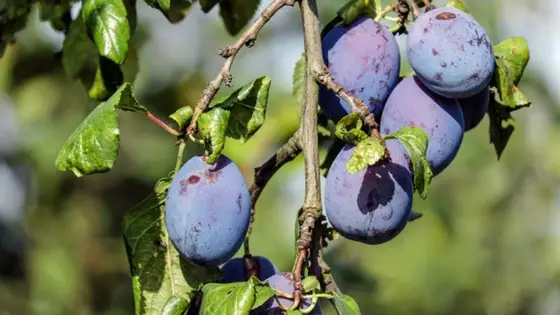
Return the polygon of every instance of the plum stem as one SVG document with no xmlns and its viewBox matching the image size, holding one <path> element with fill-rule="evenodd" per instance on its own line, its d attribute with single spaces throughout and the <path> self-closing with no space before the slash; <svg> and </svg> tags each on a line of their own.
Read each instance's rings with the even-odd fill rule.
<svg viewBox="0 0 560 315">
<path fill-rule="evenodd" d="M 395 10 L 395 6 L 393 4 L 386 6 L 384 9 L 380 10 L 376 10 L 376 14 L 375 21 L 378 22 L 379 22 L 386 17 L 387 14 Z"/>
<path fill-rule="evenodd" d="M 183 163 L 183 157 L 186 146 L 186 141 L 182 140 L 180 140 L 177 157 L 174 173 L 177 173 L 181 167 Z"/>
<path fill-rule="evenodd" d="M 181 132 L 178 131 L 174 129 L 158 118 L 151 113 L 147 111 L 146 116 L 146 117 L 153 121 L 155 123 L 163 129 L 169 133 L 176 136 L 181 136 Z"/>
<path fill-rule="evenodd" d="M 245 32 L 232 46 L 220 49 L 219 54 L 226 59 L 218 75 L 211 81 L 208 84 L 202 92 L 201 97 L 197 103 L 194 110 L 193 116 L 189 125 L 186 130 L 187 134 L 192 135 L 195 133 L 197 121 L 199 117 L 207 108 L 221 87 L 222 83 L 230 85 L 232 80 L 232 76 L 230 71 L 236 56 L 243 46 L 249 47 L 253 45 L 259 32 L 270 19 L 282 8 L 286 6 L 293 6 L 297 0 L 273 0 L 264 10 L 251 26 Z"/>
<path fill-rule="evenodd" d="M 282 166 L 296 158 L 301 153 L 300 136 L 300 132 L 296 131 L 288 140 L 285 144 L 280 147 L 273 156 L 268 159 L 265 163 L 255 169 L 254 178 L 254 182 L 249 190 L 251 201 L 251 213 L 249 227 L 244 243 L 244 251 L 245 255 L 250 254 L 250 250 L 249 241 L 252 230 L 252 226 L 254 221 L 255 211 L 255 205 L 263 190 L 272 177 Z"/>
</svg>

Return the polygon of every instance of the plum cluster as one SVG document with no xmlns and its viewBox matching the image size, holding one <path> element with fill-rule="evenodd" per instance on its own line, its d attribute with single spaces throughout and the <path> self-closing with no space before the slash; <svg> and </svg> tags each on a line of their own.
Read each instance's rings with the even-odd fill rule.
<svg viewBox="0 0 560 315">
<path fill-rule="evenodd" d="M 491 42 L 484 28 L 468 14 L 456 8 L 447 7 L 428 10 L 419 15 L 408 30 L 406 53 L 410 65 L 414 73 L 399 80 L 400 56 L 395 38 L 385 26 L 369 18 L 360 18 L 348 26 L 340 25 L 333 28 L 323 39 L 324 59 L 335 81 L 356 97 L 361 98 L 375 115 L 382 135 L 388 135 L 408 126 L 423 128 L 429 139 L 426 158 L 434 176 L 439 174 L 451 164 L 460 149 L 464 133 L 474 128 L 480 123 L 488 109 L 490 98 L 489 83 L 494 73 L 495 58 Z M 329 221 L 340 234 L 348 239 L 368 244 L 379 244 L 389 241 L 400 233 L 406 225 L 411 213 L 413 193 L 413 176 L 409 153 L 398 140 L 387 140 L 386 145 L 391 158 L 350 175 L 345 166 L 356 147 L 352 144 L 345 145 L 329 169 L 325 189 L 325 210 Z M 350 107 L 334 93 L 321 89 L 320 105 L 324 113 L 336 122 L 343 116 L 351 112 Z"/>
</svg>

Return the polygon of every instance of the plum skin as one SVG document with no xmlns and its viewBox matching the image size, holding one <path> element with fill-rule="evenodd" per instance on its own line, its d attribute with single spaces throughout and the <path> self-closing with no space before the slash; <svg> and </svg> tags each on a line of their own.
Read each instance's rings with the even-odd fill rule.
<svg viewBox="0 0 560 315">
<path fill-rule="evenodd" d="M 464 124 L 464 128 L 465 132 L 474 129 L 482 120 L 487 112 L 489 107 L 490 97 L 489 87 L 487 87 L 479 93 L 469 98 L 463 99 L 459 99 L 458 101 L 462 109 L 465 123 Z"/>
<path fill-rule="evenodd" d="M 483 90 L 489 83 L 494 72 L 495 58 L 491 42 L 484 28 L 468 14 L 458 9 L 450 7 L 444 7 L 431 10 L 419 15 L 410 28 L 407 39 L 407 55 L 411 67 L 416 73 L 421 81 L 431 90 L 447 98 L 465 98 L 473 96 Z"/>
<path fill-rule="evenodd" d="M 406 126 L 419 127 L 423 128 L 428 135 L 429 139 L 426 157 L 435 177 L 451 164 L 458 152 L 462 143 L 464 132 L 464 117 L 459 104 L 456 100 L 443 97 L 426 88 L 416 76 L 411 76 L 402 80 L 393 91 L 386 103 L 383 115 L 380 124 L 380 128 L 383 134 L 391 134 Z"/>
<path fill-rule="evenodd" d="M 200 266 L 207 267 L 215 267 L 231 259 L 241 246 L 243 242 L 248 229 L 250 217 L 250 198 L 247 186 L 239 169 L 227 156 L 221 154 L 216 163 L 210 165 L 205 162 L 205 156 L 194 156 L 184 164 L 174 177 L 168 192 L 165 207 L 165 222 L 170 239 L 179 252 L 190 261 Z"/>
<path fill-rule="evenodd" d="M 278 273 L 266 279 L 271 288 L 288 293 L 293 294 L 294 290 L 294 282 L 291 277 L 291 273 L 287 272 L 281 272 L 283 273 Z M 250 312 L 251 315 L 282 315 L 286 313 L 278 306 L 277 300 L 273 297 L 262 305 Z M 289 308 L 293 304 L 292 300 L 277 296 L 281 303 L 285 308 Z M 311 299 L 306 299 L 300 302 L 299 307 L 301 309 L 305 309 L 311 306 Z M 322 313 L 319 303 L 317 301 L 317 304 L 309 314 L 312 315 L 321 315 Z"/>
<path fill-rule="evenodd" d="M 243 282 L 248 280 L 245 275 L 245 261 L 243 257 L 235 258 L 230 260 L 223 265 L 221 269 L 223 275 L 221 281 L 223 283 Z M 279 272 L 278 270 L 270 260 L 265 257 L 261 256 L 253 256 L 255 263 L 258 264 L 258 270 L 257 278 L 262 281 Z"/>
<path fill-rule="evenodd" d="M 361 17 L 357 19 L 351 24 L 347 26 L 340 24 L 329 31 L 322 41 L 323 58 L 334 80 L 351 94 L 363 100 L 370 111 L 379 119 L 383 104 L 398 81 L 400 66 L 400 51 L 396 40 L 391 32 L 386 27 L 370 18 Z M 351 113 L 351 108 L 347 103 L 334 93 L 321 86 L 319 94 L 319 103 L 325 114 L 335 121 L 339 120 L 344 116 Z"/>
<path fill-rule="evenodd" d="M 354 150 L 355 146 L 349 144 L 344 147 L 335 159 L 328 173 L 325 188 L 325 200 L 324 205 L 327 218 L 335 230 L 347 239 L 368 244 L 382 244 L 396 237 L 406 227 L 412 206 L 413 196 L 413 183 L 408 161 L 404 153 L 404 147 L 396 140 L 387 140 L 386 144 L 391 156 L 391 161 L 386 160 L 362 170 L 354 174 L 349 174 L 346 169 L 346 165 Z"/>
</svg>

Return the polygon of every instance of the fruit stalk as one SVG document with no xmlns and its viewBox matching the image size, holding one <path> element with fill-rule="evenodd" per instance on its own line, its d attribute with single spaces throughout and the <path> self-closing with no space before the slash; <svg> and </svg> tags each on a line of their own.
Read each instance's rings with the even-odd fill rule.
<svg viewBox="0 0 560 315">
<path fill-rule="evenodd" d="M 299 130 L 292 135 L 284 145 L 280 147 L 272 157 L 259 167 L 255 169 L 254 182 L 250 189 L 251 203 L 251 216 L 249 228 L 244 244 L 244 252 L 246 256 L 250 254 L 249 238 L 252 231 L 252 225 L 254 221 L 255 209 L 256 203 L 264 188 L 272 177 L 282 166 L 296 158 L 302 150 L 300 143 L 300 134 Z"/>
<path fill-rule="evenodd" d="M 317 127 L 317 121 L 319 86 L 314 77 L 313 73 L 314 69 L 320 69 L 324 64 L 322 58 L 322 49 L 319 20 L 316 0 L 300 0 L 300 7 L 303 29 L 306 60 L 306 71 L 304 79 L 304 95 L 300 125 L 302 145 L 305 163 L 305 176 L 306 182 L 302 216 L 303 220 L 300 231 L 300 236 L 298 242 L 298 257 L 294 271 L 295 305 L 299 304 L 302 286 L 301 277 L 304 260 L 307 256 L 312 240 L 313 231 L 317 217 L 321 214 L 320 174 Z"/>
<path fill-rule="evenodd" d="M 209 83 L 202 92 L 202 96 L 197 103 L 190 123 L 186 130 L 187 135 L 194 135 L 196 128 L 196 124 L 199 117 L 206 109 L 221 87 L 222 83 L 229 85 L 233 79 L 230 71 L 236 55 L 244 45 L 251 47 L 254 43 L 259 32 L 270 19 L 282 8 L 286 6 L 293 6 L 296 0 L 273 0 L 268 6 L 260 15 L 260 16 L 232 46 L 220 49 L 219 54 L 226 59 L 221 69 L 216 78 L 209 82 Z"/>
</svg>

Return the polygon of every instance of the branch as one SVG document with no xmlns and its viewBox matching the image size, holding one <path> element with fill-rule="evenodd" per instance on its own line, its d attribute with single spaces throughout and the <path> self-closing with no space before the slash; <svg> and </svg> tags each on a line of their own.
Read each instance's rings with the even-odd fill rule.
<svg viewBox="0 0 560 315">
<path fill-rule="evenodd" d="M 420 9 L 418 5 L 416 4 L 415 0 L 406 0 L 406 3 L 410 9 L 412 13 L 414 20 L 420 13 Z M 402 1 L 404 0 L 400 0 Z"/>
<path fill-rule="evenodd" d="M 348 103 L 351 108 L 352 112 L 357 113 L 372 132 L 375 137 L 381 139 L 378 129 L 379 125 L 375 120 L 374 115 L 370 113 L 368 108 L 362 100 L 352 95 L 344 89 L 341 85 L 337 83 L 329 72 L 322 58 L 314 64 L 310 64 L 311 69 L 310 70 L 315 80 L 319 83 L 335 93 Z"/>
<path fill-rule="evenodd" d="M 319 20 L 316 0 L 300 0 L 300 5 L 303 28 L 306 65 L 306 71 L 304 81 L 304 96 L 300 124 L 301 138 L 305 162 L 305 194 L 302 217 L 302 221 L 298 243 L 298 253 L 296 263 L 293 270 L 295 295 L 294 303 L 292 309 L 298 306 L 301 299 L 302 284 L 301 279 L 303 264 L 308 254 L 313 238 L 313 232 L 317 218 L 321 213 L 320 173 L 317 128 L 318 97 L 319 87 L 313 75 L 313 69 L 323 66 L 322 51 Z"/>
<path fill-rule="evenodd" d="M 251 205 L 251 216 L 249 228 L 244 244 L 244 249 L 245 255 L 250 255 L 249 238 L 252 231 L 252 226 L 254 221 L 255 209 L 255 205 L 263 190 L 273 176 L 282 166 L 296 158 L 301 152 L 300 137 L 300 133 L 298 129 L 283 146 L 279 148 L 273 156 L 262 165 L 255 169 L 254 182 L 250 189 Z"/>
<path fill-rule="evenodd" d="M 220 50 L 220 55 L 226 59 L 221 69 L 216 78 L 211 81 L 202 92 L 202 96 L 196 104 L 192 119 L 186 131 L 187 135 L 194 135 L 196 128 L 196 124 L 199 117 L 206 109 L 219 90 L 224 81 L 228 86 L 231 82 L 232 78 L 230 71 L 235 57 L 244 45 L 251 46 L 253 45 L 259 32 L 263 27 L 279 10 L 285 6 L 293 6 L 296 0 L 273 0 L 252 25 L 237 41 L 234 45 Z"/>
</svg>

